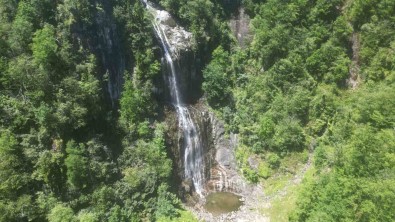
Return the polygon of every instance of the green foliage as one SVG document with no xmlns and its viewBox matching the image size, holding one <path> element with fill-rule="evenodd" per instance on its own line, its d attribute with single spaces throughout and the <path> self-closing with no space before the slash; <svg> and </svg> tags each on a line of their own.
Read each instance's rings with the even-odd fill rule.
<svg viewBox="0 0 395 222">
<path fill-rule="evenodd" d="M 253 183 L 257 183 L 259 180 L 259 176 L 262 176 L 264 178 L 269 176 L 269 173 L 267 168 L 263 168 L 262 166 L 261 170 L 260 168 L 258 173 L 256 170 L 255 170 L 248 167 L 244 168 L 243 169 L 243 174 L 247 180 Z"/>
<path fill-rule="evenodd" d="M 111 210 L 114 205 L 113 203 L 117 203 L 118 197 L 115 189 L 111 187 L 107 186 L 102 186 L 100 187 L 99 187 L 93 191 L 92 196 L 90 200 L 96 204 L 92 205 L 94 206 L 95 211 L 99 213 L 102 219 L 104 219 L 106 214 Z"/>
<path fill-rule="evenodd" d="M 14 200 L 18 198 L 18 193 L 22 191 L 29 182 L 29 178 L 26 172 L 24 172 L 24 160 L 20 157 L 22 157 L 22 151 L 20 146 L 19 146 L 15 137 L 10 131 L 0 131 L 0 196 L 2 200 Z"/>
<path fill-rule="evenodd" d="M 44 28 L 35 32 L 33 40 L 32 48 L 34 60 L 38 65 L 43 66 L 47 66 L 47 64 L 49 64 L 53 63 L 55 59 L 56 51 L 58 47 L 56 43 L 55 36 L 55 31 L 53 26 L 49 25 L 45 25 Z"/>
<path fill-rule="evenodd" d="M 201 54 L 202 58 L 206 60 L 210 57 L 205 54 L 209 53 L 220 45 L 227 48 L 231 45 L 231 38 L 229 34 L 229 27 L 224 19 L 225 15 L 224 11 L 226 10 L 227 2 L 208 0 L 155 0 L 163 6 L 172 14 L 179 18 L 182 24 L 193 33 L 194 43 L 194 50 Z"/>
<path fill-rule="evenodd" d="M 152 99 L 151 95 L 147 89 L 141 89 L 136 87 L 132 80 L 125 83 L 123 94 L 120 103 L 122 109 L 121 111 L 121 115 L 120 119 L 122 124 L 128 132 L 132 135 L 140 130 L 139 123 L 140 120 L 150 117 L 149 113 L 153 108 Z"/>
<path fill-rule="evenodd" d="M 81 222 L 97 222 L 100 220 L 97 217 L 97 215 L 93 213 L 89 212 L 80 212 L 78 215 L 78 221 Z"/>
<path fill-rule="evenodd" d="M 119 0 L 100 3 L 89 0 L 49 1 L 28 1 L 0 0 L 0 221 L 195 221 L 192 216 L 179 209 L 179 202 L 166 185 L 172 173 L 172 163 L 167 154 L 164 126 L 158 121 L 162 116 L 152 92 L 161 69 L 150 20 L 140 2 Z M 250 15 L 253 39 L 250 45 L 242 50 L 232 42 L 227 20 L 234 9 L 224 1 L 198 0 L 155 0 L 177 18 L 180 23 L 193 33 L 195 53 L 203 66 L 210 60 L 203 72 L 204 78 L 203 89 L 208 102 L 224 119 L 228 130 L 239 134 L 240 147 L 235 154 L 243 175 L 254 183 L 265 177 L 269 180 L 281 170 L 297 164 L 289 156 L 304 155 L 299 162 L 304 163 L 308 155 L 307 149 L 314 153 L 315 176 L 305 180 L 292 221 L 394 221 L 394 188 L 395 106 L 394 101 L 395 57 L 394 0 L 317 1 L 243 0 L 242 4 Z M 108 105 L 104 87 L 108 82 L 103 69 L 107 66 L 103 54 L 111 51 L 99 43 L 114 35 L 112 43 L 118 46 L 126 61 L 123 90 L 119 104 Z M 359 73 L 360 81 L 359 88 L 352 91 L 344 87 L 351 71 Z"/>
<path fill-rule="evenodd" d="M 229 64 L 228 53 L 221 47 L 219 47 L 213 51 L 213 57 L 211 63 L 207 66 L 203 72 L 204 78 L 205 80 L 202 86 L 202 90 L 203 89 L 207 98 L 208 102 L 212 107 L 217 108 L 223 106 L 231 101 L 232 97 L 231 88 L 232 84 L 232 80 L 228 73 L 229 73 Z"/>
<path fill-rule="evenodd" d="M 156 129 L 154 138 L 148 142 L 142 140 L 138 140 L 134 147 L 129 147 L 124 150 L 123 154 L 120 158 L 120 162 L 124 169 L 125 180 L 130 183 L 131 187 L 136 187 L 142 183 L 146 186 L 150 186 L 153 181 L 156 184 L 157 180 L 161 180 L 165 179 L 170 175 L 172 164 L 170 159 L 166 158 L 167 154 L 166 153 L 163 127 L 159 125 Z M 145 187 L 148 189 L 151 187 Z"/>
<path fill-rule="evenodd" d="M 306 62 L 308 71 L 320 82 L 333 83 L 341 83 L 345 80 L 348 75 L 348 68 L 350 64 L 350 60 L 347 56 L 342 47 L 338 47 L 334 46 L 332 42 L 328 40 L 321 48 L 317 50 L 309 57 L 308 57 Z"/>
<path fill-rule="evenodd" d="M 32 40 L 32 34 L 34 29 L 33 24 L 33 20 L 32 16 L 34 8 L 27 2 L 21 1 L 18 5 L 17 10 L 18 10 L 15 18 L 12 23 L 10 32 L 10 36 L 8 42 L 11 49 L 12 50 L 17 53 L 25 52 Z"/>
<path fill-rule="evenodd" d="M 258 130 L 259 140 L 262 141 L 262 149 L 254 149 L 255 152 L 262 152 L 266 150 L 269 150 L 285 154 L 286 152 L 291 151 L 295 151 L 303 149 L 305 142 L 305 136 L 302 128 L 299 121 L 294 118 L 284 117 L 276 123 L 273 121 L 273 117 L 267 116 L 262 118 L 261 123 L 260 129 Z"/>
<path fill-rule="evenodd" d="M 293 221 L 313 221 L 324 218 L 328 221 L 337 221 L 341 220 L 358 221 L 389 221 L 393 220 L 395 215 L 390 211 L 385 210 L 394 203 L 393 198 L 393 182 L 387 181 L 381 181 L 379 182 L 362 179 L 347 178 L 336 174 L 329 176 L 322 175 L 319 180 L 304 190 L 299 197 L 298 204 L 299 209 L 290 219 Z M 308 202 L 312 198 L 316 200 L 313 206 Z M 347 207 L 351 204 L 355 206 L 354 208 Z"/>
<path fill-rule="evenodd" d="M 33 177 L 37 180 L 43 181 L 51 190 L 53 192 L 60 194 L 62 190 L 65 183 L 65 178 L 64 173 L 65 169 L 63 160 L 64 156 L 62 153 L 54 151 L 46 151 L 41 152 L 38 160 L 35 166 L 35 170 L 33 173 Z"/>
<path fill-rule="evenodd" d="M 81 189 L 86 187 L 88 183 L 87 179 L 88 179 L 89 168 L 88 167 L 88 159 L 85 157 L 86 149 L 84 144 L 78 144 L 73 141 L 69 141 L 66 146 L 66 150 L 67 156 L 65 160 L 65 164 L 67 168 L 67 182 L 74 187 L 78 189 Z"/>
<path fill-rule="evenodd" d="M 356 1 L 286 1 L 274 0 L 262 1 L 246 0 L 242 3 L 252 17 L 251 24 L 254 38 L 246 50 L 232 49 L 221 54 L 221 60 L 215 55 L 205 70 L 205 94 L 209 105 L 220 112 L 224 109 L 215 102 L 225 98 L 225 93 L 231 92 L 234 107 L 223 116 L 229 129 L 238 132 L 240 145 L 235 154 L 243 175 L 250 181 L 258 181 L 261 177 L 267 181 L 282 177 L 283 170 L 295 171 L 287 167 L 305 164 L 310 152 L 314 152 L 315 176 L 303 182 L 302 190 L 298 195 L 296 209 L 290 217 L 290 221 L 391 221 L 395 219 L 391 210 L 387 211 L 387 207 L 393 205 L 394 153 L 393 131 L 395 106 L 393 97 L 394 67 L 394 2 L 384 0 Z M 352 91 L 347 89 L 346 83 L 353 75 L 358 75 L 358 88 Z M 242 54 L 241 50 L 247 54 L 236 64 L 242 68 L 234 69 L 233 59 Z M 288 157 L 304 155 L 294 160 Z"/>
<path fill-rule="evenodd" d="M 16 199 L 12 201 L 0 201 L 0 210 L 1 214 L 0 219 L 1 221 L 24 220 L 33 220 L 37 219 L 37 214 L 38 216 L 37 210 L 38 210 L 34 205 L 32 198 L 32 196 L 28 195 L 22 195 Z"/>
<path fill-rule="evenodd" d="M 266 157 L 266 159 L 269 164 L 271 168 L 278 168 L 280 164 L 280 157 L 275 153 L 269 153 Z"/>
<path fill-rule="evenodd" d="M 273 139 L 272 145 L 274 150 L 282 152 L 287 152 L 288 150 L 292 151 L 293 150 L 298 150 L 303 149 L 305 142 L 305 138 L 304 134 L 303 129 L 296 120 L 292 119 L 286 119 L 278 123 L 280 124 L 276 126 L 276 130 Z"/>
<path fill-rule="evenodd" d="M 61 204 L 57 204 L 51 211 L 48 215 L 47 218 L 49 222 L 70 222 L 77 221 L 73 211 L 70 207 L 65 206 Z"/>
<path fill-rule="evenodd" d="M 364 126 L 356 129 L 350 139 L 349 143 L 345 149 L 344 169 L 346 174 L 359 177 L 379 177 L 381 173 L 388 167 L 393 167 L 395 163 L 390 157 L 393 153 L 393 149 L 395 142 L 395 134 L 392 132 L 387 130 L 375 133 L 373 128 L 368 126 Z"/>
<path fill-rule="evenodd" d="M 353 30 L 350 23 L 349 23 L 344 15 L 341 15 L 337 17 L 333 24 L 333 40 L 340 41 L 338 42 L 344 44 L 342 45 L 347 45 L 347 43 L 349 40 L 349 38 L 352 34 Z"/>
<path fill-rule="evenodd" d="M 157 208 L 155 212 L 155 217 L 159 220 L 157 221 L 161 221 L 161 218 L 168 218 L 170 219 L 175 218 L 179 216 L 179 214 L 176 208 L 177 207 L 179 207 L 180 202 L 176 196 L 168 191 L 168 186 L 165 184 L 161 184 L 158 189 L 158 193 Z"/>
<path fill-rule="evenodd" d="M 392 128 L 392 124 L 377 124 L 366 114 L 361 118 L 361 113 L 370 106 L 377 113 L 384 111 L 389 107 L 395 107 L 392 103 L 387 102 L 387 106 L 380 107 L 358 100 L 362 98 L 366 101 L 375 96 L 382 93 L 387 94 L 388 86 L 380 85 L 366 86 L 351 95 L 350 100 L 343 100 L 339 106 L 343 106 L 331 127 L 331 133 L 324 135 L 315 151 L 314 163 L 318 173 L 316 177 L 306 181 L 302 191 L 299 195 L 298 208 L 291 217 L 291 221 L 313 221 L 319 218 L 325 218 L 329 221 L 349 220 L 354 221 L 384 221 L 393 220 L 395 215 L 386 210 L 389 205 L 394 205 L 392 194 L 394 179 L 393 171 L 395 164 L 393 157 L 394 153 L 395 135 Z M 351 107 L 361 107 L 355 109 L 356 113 L 348 113 Z M 346 120 L 351 117 L 354 121 Z M 366 113 L 373 112 L 368 109 Z M 351 204 L 354 208 L 348 208 Z M 378 98 L 375 102 L 380 102 Z"/>
<path fill-rule="evenodd" d="M 111 209 L 109 219 L 108 221 L 111 222 L 127 222 L 128 220 L 127 212 L 125 212 L 125 210 L 120 207 L 118 206 L 120 205 L 117 205 L 112 208 Z"/>
<path fill-rule="evenodd" d="M 120 114 L 119 123 L 125 136 L 124 141 L 125 149 L 121 157 L 129 155 L 129 151 L 134 146 L 142 147 L 150 143 L 154 134 L 153 130 L 154 126 L 153 120 L 157 117 L 157 104 L 153 96 L 152 89 L 154 88 L 153 81 L 158 77 L 161 67 L 157 57 L 157 48 L 154 47 L 154 37 L 152 30 L 150 18 L 144 8 L 140 1 L 124 2 L 120 1 L 114 8 L 114 14 L 115 18 L 119 24 L 125 27 L 121 32 L 124 43 L 128 46 L 126 51 L 133 56 L 134 62 L 134 66 L 133 71 L 128 71 L 124 73 L 125 82 L 123 85 L 122 95 L 120 101 Z M 141 185 L 143 179 L 139 176 L 144 176 L 149 172 L 153 172 L 149 169 L 141 171 L 141 167 L 133 166 L 128 162 L 121 166 L 124 179 L 128 184 L 129 188 L 135 189 Z M 136 161 L 144 161 L 138 155 Z M 152 179 L 156 182 L 156 177 Z"/>
<path fill-rule="evenodd" d="M 271 171 L 270 167 L 266 164 L 262 163 L 260 163 L 258 169 L 258 173 L 259 177 L 266 179 L 270 177 L 271 175 Z"/>
<path fill-rule="evenodd" d="M 271 146 L 271 142 L 270 141 L 273 137 L 275 133 L 275 127 L 276 127 L 275 123 L 271 117 L 269 116 L 264 116 L 260 121 L 260 125 L 258 130 L 258 134 L 264 144 L 262 148 Z M 255 150 L 255 152 L 261 152 L 265 150 L 263 150 Z"/>
<path fill-rule="evenodd" d="M 388 48 L 380 48 L 379 50 L 370 61 L 371 65 L 372 66 L 365 68 L 364 72 L 367 78 L 374 81 L 386 80 L 389 82 L 394 82 L 395 78 L 395 74 L 393 68 L 395 64 L 394 57 L 394 55 L 395 41 L 394 41 L 390 43 L 390 47 Z"/>
<path fill-rule="evenodd" d="M 368 87 L 361 90 L 358 94 L 354 95 L 350 103 L 353 103 L 353 106 L 356 110 L 355 114 L 353 114 L 353 119 L 359 122 L 373 125 L 374 127 L 379 129 L 388 128 L 392 128 L 395 126 L 394 111 L 395 104 L 392 96 L 394 92 L 394 88 L 390 85 L 381 84 L 377 86 L 381 89 L 379 90 L 375 87 Z"/>
<path fill-rule="evenodd" d="M 158 193 L 159 185 L 168 181 L 172 168 L 165 146 L 163 125 L 155 122 L 157 118 L 157 106 L 152 90 L 161 68 L 150 19 L 140 1 L 115 1 L 99 3 L 88 0 L 79 1 L 73 0 L 64 1 L 38 0 L 24 1 L 0 0 L 0 192 L 0 221 L 138 221 L 155 219 L 158 197 L 164 203 L 175 201 L 168 191 Z M 115 69 L 111 56 L 115 53 L 102 45 L 102 41 L 111 41 L 111 45 L 116 46 L 125 61 L 125 74 L 125 85 L 121 101 L 108 105 L 108 93 L 104 90 L 112 76 L 102 75 L 106 69 Z M 171 218 L 176 218 L 175 211 L 162 211 L 174 213 Z M 115 61 L 119 66 L 123 62 Z M 120 80 L 119 87 L 123 84 Z"/>
</svg>

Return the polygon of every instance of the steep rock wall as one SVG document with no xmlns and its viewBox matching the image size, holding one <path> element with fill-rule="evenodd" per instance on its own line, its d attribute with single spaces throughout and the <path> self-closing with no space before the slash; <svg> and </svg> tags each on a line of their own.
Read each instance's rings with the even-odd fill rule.
<svg viewBox="0 0 395 222">
<path fill-rule="evenodd" d="M 180 51 L 178 59 L 175 61 L 176 69 L 180 72 L 178 77 L 180 89 L 182 93 L 182 100 L 189 104 L 197 103 L 195 102 L 201 97 L 202 91 L 201 93 L 202 76 L 199 70 L 200 65 L 196 55 L 195 55 L 193 51 Z M 162 84 L 161 88 L 161 92 L 165 92 L 163 93 L 165 94 L 160 97 L 165 98 L 166 103 L 170 101 L 170 91 L 168 87 L 169 83 L 169 72 L 168 67 L 164 66 L 162 68 L 163 75 L 163 80 L 164 84 Z"/>
<path fill-rule="evenodd" d="M 145 2 L 147 8 L 153 17 L 154 28 L 158 38 L 158 43 L 161 47 L 163 56 L 162 63 L 163 78 L 162 91 L 164 95 L 162 96 L 169 105 L 165 114 L 165 118 L 169 127 L 167 136 L 168 140 L 168 145 L 174 164 L 174 168 L 177 172 L 175 176 L 179 182 L 181 195 L 185 197 L 193 195 L 193 190 L 201 190 L 194 187 L 197 183 L 191 179 L 185 171 L 190 172 L 189 158 L 194 158 L 199 161 L 203 159 L 203 167 L 199 163 L 199 168 L 194 170 L 203 170 L 204 184 L 204 194 L 214 191 L 223 191 L 240 192 L 245 188 L 246 184 L 238 174 L 236 167 L 235 152 L 237 141 L 236 135 L 231 135 L 229 140 L 226 138 L 223 124 L 197 99 L 201 97 L 201 83 L 202 79 L 201 75 L 198 71 L 199 61 L 191 49 L 191 34 L 178 25 L 168 12 L 159 9 L 151 3 Z M 193 144 L 200 144 L 192 149 L 200 149 L 196 154 L 190 155 L 185 147 L 191 147 L 185 143 L 193 136 L 199 140 Z M 186 132 L 184 116 L 189 116 L 197 129 L 188 128 Z M 188 109 L 187 113 L 181 113 L 180 106 L 183 110 Z"/>
<path fill-rule="evenodd" d="M 97 71 L 97 75 L 101 82 L 105 98 L 111 104 L 112 108 L 116 108 L 121 93 L 123 82 L 123 74 L 128 60 L 125 55 L 123 44 L 119 35 L 119 31 L 112 14 L 113 4 L 111 1 L 99 0 L 92 2 L 91 13 L 93 17 L 91 22 L 79 21 L 72 26 L 73 39 L 84 45 L 90 52 L 96 55 L 98 68 Z"/>
<path fill-rule="evenodd" d="M 235 149 L 237 148 L 238 140 L 236 134 L 226 135 L 223 122 L 221 121 L 200 102 L 190 107 L 195 122 L 198 126 L 203 144 L 205 168 L 205 173 L 206 181 L 205 185 L 206 193 L 223 191 L 224 192 L 232 192 L 243 195 L 245 192 L 249 192 L 251 186 L 240 175 L 237 168 L 237 164 L 235 156 Z M 192 185 L 190 181 L 184 181 L 180 178 L 183 178 L 183 159 L 182 161 L 183 151 L 179 149 L 182 144 L 183 138 L 178 136 L 179 134 L 177 124 L 177 119 L 174 112 L 169 111 L 166 116 L 167 122 L 170 127 L 168 130 L 168 140 L 174 162 L 174 166 L 177 172 L 177 177 L 179 180 L 181 194 L 185 197 L 185 194 L 192 194 Z"/>
<path fill-rule="evenodd" d="M 245 12 L 244 8 L 240 7 L 237 14 L 229 21 L 229 25 L 234 36 L 238 42 L 240 47 L 243 48 L 247 47 L 247 45 L 251 42 L 252 38 L 250 26 L 250 18 Z"/>
</svg>

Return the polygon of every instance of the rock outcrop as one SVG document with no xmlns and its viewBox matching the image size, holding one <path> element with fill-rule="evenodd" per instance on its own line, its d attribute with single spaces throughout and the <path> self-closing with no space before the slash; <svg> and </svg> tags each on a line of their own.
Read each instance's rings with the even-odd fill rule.
<svg viewBox="0 0 395 222">
<path fill-rule="evenodd" d="M 243 194 L 244 190 L 245 192 L 249 186 L 247 183 L 240 175 L 237 169 L 235 154 L 235 150 L 237 147 L 238 142 L 236 134 L 232 134 L 226 135 L 223 122 L 216 118 L 214 114 L 210 113 L 209 117 L 210 117 L 212 139 L 213 143 L 213 148 L 215 152 L 212 162 L 213 163 L 210 169 L 210 179 L 208 180 L 207 187 L 210 192 L 222 191 L 233 192 L 239 194 Z"/>
<path fill-rule="evenodd" d="M 181 92 L 181 100 L 189 104 L 195 103 L 201 96 L 201 90 L 202 76 L 200 71 L 199 73 L 200 62 L 193 50 L 193 38 L 192 34 L 179 25 L 177 23 L 173 17 L 166 11 L 160 9 L 152 3 L 145 1 L 144 2 L 152 15 L 155 23 L 159 26 L 160 30 L 156 30 L 156 32 L 162 32 L 166 38 L 166 42 L 168 42 L 168 47 L 173 55 L 172 59 L 176 67 L 178 84 Z M 168 87 L 170 85 L 169 80 L 169 75 L 170 71 L 168 66 L 163 66 L 162 68 L 164 80 L 163 90 L 158 90 L 165 93 L 164 94 L 159 96 L 167 101 L 170 101 L 170 91 Z M 167 58 L 162 58 L 162 63 L 163 65 Z M 160 42 L 159 38 L 157 42 Z"/>
<path fill-rule="evenodd" d="M 73 35 L 74 41 L 77 41 L 85 47 L 91 53 L 96 55 L 98 68 L 97 70 L 98 78 L 100 79 L 106 100 L 111 104 L 112 108 L 116 109 L 120 97 L 123 84 L 123 76 L 126 66 L 128 65 L 118 28 L 112 14 L 113 3 L 111 1 L 99 0 L 95 0 L 93 4 L 101 6 L 92 9 L 93 19 L 91 23 L 87 23 L 79 21 L 75 22 L 71 27 Z"/>
<path fill-rule="evenodd" d="M 154 7 L 151 3 L 147 3 L 148 10 L 150 10 L 151 14 L 154 16 L 155 22 L 161 26 L 161 30 L 163 30 L 168 42 L 169 42 L 169 47 L 173 54 L 174 54 L 178 57 L 180 56 L 180 52 L 190 51 L 192 47 L 192 33 L 188 32 L 182 27 L 178 25 L 174 19 L 168 12 Z"/>
<path fill-rule="evenodd" d="M 245 12 L 244 8 L 242 7 L 240 8 L 239 9 L 238 14 L 235 16 L 230 20 L 229 25 L 233 34 L 238 42 L 240 47 L 244 48 L 249 44 L 252 39 L 252 37 L 250 27 L 250 18 Z"/>
</svg>

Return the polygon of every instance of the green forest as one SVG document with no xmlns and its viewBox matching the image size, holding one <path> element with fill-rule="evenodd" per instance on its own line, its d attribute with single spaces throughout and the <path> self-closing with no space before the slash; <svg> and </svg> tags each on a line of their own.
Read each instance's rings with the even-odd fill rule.
<svg viewBox="0 0 395 222">
<path fill-rule="evenodd" d="M 174 17 L 178 23 L 193 34 L 193 53 L 202 63 L 201 101 L 224 122 L 227 133 L 237 133 L 239 140 L 236 156 L 240 174 L 252 184 L 268 184 L 283 176 L 293 174 L 291 167 L 311 161 L 311 165 L 295 193 L 295 201 L 279 221 L 395 221 L 395 0 L 154 0 Z M 194 214 L 187 210 L 177 192 L 176 174 L 168 139 L 169 127 L 164 119 L 165 104 L 153 90 L 161 76 L 161 49 L 152 27 L 152 18 L 139 0 L 0 0 L 0 221 L 94 222 L 99 221 L 198 221 Z M 244 48 L 239 45 L 228 24 L 242 7 L 250 18 L 250 41 Z M 109 95 L 109 83 L 113 81 L 116 72 L 123 81 L 119 97 Z M 251 158 L 258 159 L 258 168 L 248 162 Z M 118 70 L 119 58 L 124 58 L 122 68 Z M 118 45 L 107 36 L 117 36 Z"/>
</svg>

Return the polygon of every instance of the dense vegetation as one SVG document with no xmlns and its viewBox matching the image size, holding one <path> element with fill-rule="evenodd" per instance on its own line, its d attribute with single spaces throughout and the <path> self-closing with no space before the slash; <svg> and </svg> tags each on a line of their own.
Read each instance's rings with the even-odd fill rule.
<svg viewBox="0 0 395 222">
<path fill-rule="evenodd" d="M 0 0 L 0 7 L 0 163 L 0 221 L 122 221 L 163 220 L 180 216 L 190 217 L 180 207 L 180 203 L 176 196 L 170 193 L 169 184 L 173 164 L 167 156 L 164 137 L 165 126 L 155 120 L 158 114 L 158 105 L 151 92 L 153 81 L 159 73 L 160 65 L 156 55 L 160 52 L 155 43 L 150 21 L 139 1 L 116 0 L 112 1 L 74 0 L 57 1 L 45 0 Z M 126 60 L 125 82 L 119 105 L 111 103 L 106 87 L 110 73 L 105 71 L 115 67 L 107 67 L 109 58 L 106 54 L 109 46 L 103 43 L 104 34 L 99 30 L 111 30 L 116 24 L 118 40 L 122 46 Z"/>
<path fill-rule="evenodd" d="M 249 47 L 245 49 L 234 47 L 229 51 L 219 47 L 214 51 L 212 61 L 204 71 L 205 82 L 203 86 L 208 103 L 221 115 L 228 125 L 228 129 L 239 133 L 241 142 L 238 152 L 238 159 L 243 173 L 249 180 L 256 182 L 282 171 L 289 171 L 282 160 L 296 152 L 306 153 L 300 161 L 307 161 L 307 151 L 312 153 L 314 162 L 314 173 L 306 179 L 297 202 L 297 209 L 290 217 L 290 221 L 395 221 L 395 214 L 391 209 L 395 204 L 395 87 L 394 83 L 395 73 L 394 47 L 395 41 L 395 1 L 359 1 L 312 1 L 306 0 L 294 1 L 268 0 L 262 2 L 247 0 L 243 3 L 252 18 L 253 39 Z M 251 158 L 259 158 L 258 166 L 250 165 Z M 350 78 L 359 84 L 352 90 Z"/>
<path fill-rule="evenodd" d="M 395 221 L 395 183 L 395 2 L 391 0 L 264 0 L 224 1 L 212 0 L 155 0 L 163 7 L 174 15 L 180 23 L 193 33 L 196 54 L 203 62 L 210 61 L 203 71 L 205 100 L 226 123 L 227 130 L 238 133 L 241 141 L 236 155 L 243 175 L 254 183 L 288 169 L 284 160 L 295 153 L 303 154 L 300 161 L 306 161 L 309 155 L 313 157 L 313 171 L 303 182 L 296 209 L 288 218 L 293 221 Z M 0 0 L 0 221 L 193 221 L 192 217 L 180 208 L 180 200 L 172 193 L 171 180 L 173 164 L 168 156 L 165 138 L 166 124 L 161 121 L 161 105 L 151 91 L 160 74 L 159 49 L 155 41 L 149 16 L 145 13 L 141 3 L 135 0 L 19 0 Z M 103 24 L 116 29 L 125 62 L 124 84 L 120 100 L 114 104 L 109 97 L 107 89 L 109 74 L 102 39 L 104 34 L 98 31 Z M 240 48 L 231 36 L 227 21 L 241 4 L 251 17 L 252 39 L 247 48 Z M 258 159 L 257 167 L 250 164 L 250 158 Z M 353 81 L 357 83 L 354 89 L 348 84 Z"/>
</svg>

